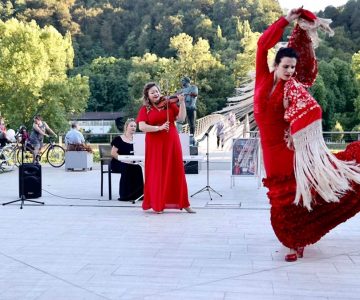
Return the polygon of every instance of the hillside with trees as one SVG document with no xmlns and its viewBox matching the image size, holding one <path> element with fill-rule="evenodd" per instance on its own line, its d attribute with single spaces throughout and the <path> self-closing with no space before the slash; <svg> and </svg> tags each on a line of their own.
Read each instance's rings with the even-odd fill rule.
<svg viewBox="0 0 360 300">
<path fill-rule="evenodd" d="M 72 65 L 65 69 L 67 79 L 81 78 L 87 85 L 90 92 L 87 105 L 81 105 L 77 110 L 100 111 L 124 111 L 133 117 L 141 103 L 141 94 L 144 83 L 150 80 L 159 81 L 165 93 L 175 93 L 180 87 L 180 78 L 187 74 L 199 87 L 199 105 L 198 112 L 200 117 L 222 108 L 226 102 L 226 98 L 232 96 L 236 87 L 247 78 L 248 74 L 254 70 L 256 43 L 261 31 L 283 14 L 277 0 L 181 0 L 175 1 L 127 0 L 14 0 L 0 2 L 0 17 L 5 24 L 14 18 L 19 22 L 25 24 L 35 20 L 41 30 L 52 27 L 65 38 L 70 36 L 73 52 Z M 360 124 L 360 98 L 359 94 L 360 6 L 359 0 L 352 0 L 341 7 L 328 7 L 317 15 L 334 20 L 332 26 L 335 31 L 335 37 L 320 36 L 323 40 L 317 51 L 320 66 L 318 79 L 311 90 L 324 109 L 324 129 L 331 130 L 338 121 L 344 129 L 351 130 Z M 0 112 L 5 110 L 0 102 Z M 1 99 L 6 99 L 6 95 L 0 95 Z"/>
</svg>

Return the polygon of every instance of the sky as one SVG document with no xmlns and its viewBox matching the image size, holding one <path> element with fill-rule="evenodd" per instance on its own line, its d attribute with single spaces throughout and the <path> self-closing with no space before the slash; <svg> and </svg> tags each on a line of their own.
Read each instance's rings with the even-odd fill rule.
<svg viewBox="0 0 360 300">
<path fill-rule="evenodd" d="M 345 4 L 349 0 L 278 0 L 278 1 L 283 9 L 288 9 L 295 8 L 299 7 L 303 5 L 305 9 L 315 12 L 322 10 L 327 6 L 331 5 L 337 7 Z"/>
</svg>

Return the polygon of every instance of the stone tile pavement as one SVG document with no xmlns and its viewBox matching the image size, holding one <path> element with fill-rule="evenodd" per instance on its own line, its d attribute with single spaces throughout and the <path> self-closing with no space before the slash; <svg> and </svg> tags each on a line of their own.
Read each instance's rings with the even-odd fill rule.
<svg viewBox="0 0 360 300">
<path fill-rule="evenodd" d="M 117 299 L 176 300 L 236 300 L 241 299 L 290 300 L 360 299 L 360 217 L 358 216 L 339 226 L 316 244 L 306 248 L 304 258 L 294 263 L 287 263 L 282 259 L 287 250 L 277 240 L 271 228 L 265 188 L 258 188 L 258 181 L 253 178 L 236 178 L 234 187 L 230 189 L 230 170 L 210 170 L 210 186 L 224 196 L 220 197 L 213 193 L 211 201 L 207 192 L 200 193 L 191 198 L 192 206 L 197 210 L 197 214 L 189 214 L 183 211 L 169 210 L 161 215 L 142 211 L 141 204 L 122 203 L 116 200 L 107 201 L 107 189 L 105 181 L 105 197 L 100 198 L 100 173 L 98 165 L 92 172 L 71 172 L 43 166 L 43 196 L 37 200 L 45 201 L 44 206 L 26 204 L 22 210 L 15 204 L 0 207 L 0 300 L 79 300 Z M 18 172 L 0 174 L 1 203 L 14 200 L 18 197 Z M 206 171 L 201 171 L 199 175 L 187 175 L 189 193 L 193 194 L 206 185 Z M 113 175 L 113 199 L 117 198 L 118 175 Z"/>
</svg>

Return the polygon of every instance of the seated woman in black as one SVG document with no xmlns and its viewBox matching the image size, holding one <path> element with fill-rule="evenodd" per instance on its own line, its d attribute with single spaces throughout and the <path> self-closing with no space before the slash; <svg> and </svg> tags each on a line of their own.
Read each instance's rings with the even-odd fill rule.
<svg viewBox="0 0 360 300">
<path fill-rule="evenodd" d="M 134 119 L 127 119 L 124 125 L 124 134 L 119 136 L 115 137 L 111 143 L 112 147 L 111 151 L 112 159 L 111 164 L 111 168 L 113 172 L 121 173 L 119 188 L 119 192 L 120 198 L 117 199 L 120 201 L 130 201 L 135 200 L 143 195 L 143 190 L 144 186 L 143 175 L 141 166 L 132 162 L 123 162 L 118 160 L 118 155 L 134 155 L 133 144 L 133 137 L 136 131 L 136 123 Z"/>
</svg>

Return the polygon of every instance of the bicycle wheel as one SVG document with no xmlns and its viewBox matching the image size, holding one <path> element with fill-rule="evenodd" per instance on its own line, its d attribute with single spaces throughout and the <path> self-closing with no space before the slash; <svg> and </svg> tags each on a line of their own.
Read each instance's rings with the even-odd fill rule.
<svg viewBox="0 0 360 300">
<path fill-rule="evenodd" d="M 4 160 L 3 165 L 4 168 L 5 166 L 5 169 L 10 170 L 14 169 L 14 168 L 16 164 L 16 155 L 15 148 L 11 145 L 7 146 L 5 146 L 2 150 L 2 155 Z"/>
<path fill-rule="evenodd" d="M 58 145 L 51 145 L 47 152 L 47 156 L 46 157 L 49 164 L 54 167 L 61 167 L 65 162 L 65 149 Z"/>
<path fill-rule="evenodd" d="M 23 149 L 21 148 L 19 148 L 16 155 L 17 159 L 17 163 L 19 164 L 26 163 L 32 163 L 33 161 L 33 152 L 28 149 L 27 149 L 23 152 Z M 22 158 L 22 153 L 23 153 L 23 157 Z"/>
</svg>

